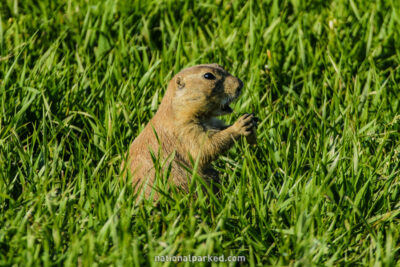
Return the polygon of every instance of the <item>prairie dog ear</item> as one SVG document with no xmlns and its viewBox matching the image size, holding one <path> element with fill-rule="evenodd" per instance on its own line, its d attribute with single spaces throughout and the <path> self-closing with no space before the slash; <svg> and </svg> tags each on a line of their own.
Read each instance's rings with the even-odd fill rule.
<svg viewBox="0 0 400 267">
<path fill-rule="evenodd" d="M 185 84 L 182 77 L 178 76 L 176 78 L 176 84 L 178 89 L 180 90 L 184 88 L 185 86 Z"/>
</svg>

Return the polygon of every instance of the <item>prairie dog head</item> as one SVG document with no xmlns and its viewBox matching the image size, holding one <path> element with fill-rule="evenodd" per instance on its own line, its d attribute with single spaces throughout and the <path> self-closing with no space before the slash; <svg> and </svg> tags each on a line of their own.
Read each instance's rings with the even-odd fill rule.
<svg viewBox="0 0 400 267">
<path fill-rule="evenodd" d="M 238 78 L 233 76 L 217 64 L 204 64 L 191 67 L 183 70 L 176 75 L 172 80 L 170 85 L 174 90 L 172 102 L 177 115 L 182 115 L 206 118 L 228 114 L 234 111 L 230 108 L 229 104 L 239 96 L 243 87 L 243 82 Z"/>
</svg>

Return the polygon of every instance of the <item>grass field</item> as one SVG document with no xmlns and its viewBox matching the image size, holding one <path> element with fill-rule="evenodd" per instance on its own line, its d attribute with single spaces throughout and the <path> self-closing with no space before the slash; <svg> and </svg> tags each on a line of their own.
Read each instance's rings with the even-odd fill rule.
<svg viewBox="0 0 400 267">
<path fill-rule="evenodd" d="M 219 0 L 189 1 L 150 0 L 114 1 L 71 0 L 67 1 L 0 0 L 0 265 L 136 266 L 161 265 L 153 260 L 156 255 L 188 255 L 245 256 L 247 266 L 400 266 L 400 2 L 395 0 L 279 1 L 223 1 Z M 245 82 L 244 94 L 233 106 L 236 112 L 225 119 L 232 123 L 241 113 L 254 112 L 261 118 L 258 147 L 250 147 L 243 141 L 215 163 L 222 175 L 221 198 L 178 194 L 162 197 L 158 207 L 146 202 L 136 207 L 132 185 L 119 179 L 119 167 L 128 147 L 154 113 L 172 76 L 187 65 L 217 62 Z M 195 192 L 200 184 L 195 179 L 191 190 Z M 203 262 L 198 265 L 207 266 L 212 263 Z"/>
</svg>

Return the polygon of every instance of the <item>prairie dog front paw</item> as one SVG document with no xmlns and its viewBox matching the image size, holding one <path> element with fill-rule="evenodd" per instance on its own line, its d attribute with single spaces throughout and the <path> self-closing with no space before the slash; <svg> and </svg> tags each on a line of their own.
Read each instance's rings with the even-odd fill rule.
<svg viewBox="0 0 400 267">
<path fill-rule="evenodd" d="M 255 127 L 256 127 L 256 123 L 254 119 L 254 115 L 252 114 L 246 114 L 242 116 L 231 126 L 235 133 L 239 135 L 240 136 L 247 136 L 251 134 L 252 132 L 252 128 Z"/>
</svg>

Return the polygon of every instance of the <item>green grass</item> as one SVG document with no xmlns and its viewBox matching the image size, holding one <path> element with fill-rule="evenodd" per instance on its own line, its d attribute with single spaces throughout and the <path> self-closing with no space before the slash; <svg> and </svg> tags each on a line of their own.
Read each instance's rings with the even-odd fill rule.
<svg viewBox="0 0 400 267">
<path fill-rule="evenodd" d="M 169 1 L 97 1 L 72 0 L 66 1 L 0 0 L 0 265 L 30 265 L 131 266 L 160 265 L 153 260 L 155 255 L 244 255 L 249 266 L 400 266 L 400 3 L 394 0 L 280 1 Z M 162 197 L 158 207 L 146 202 L 137 207 L 131 184 L 119 179 L 119 166 L 129 145 L 153 115 L 172 76 L 187 65 L 217 62 L 245 82 L 244 94 L 234 106 L 236 113 L 225 118 L 232 123 L 241 113 L 254 112 L 260 117 L 259 144 L 255 149 L 241 142 L 215 163 L 222 175 L 221 198 L 211 198 L 180 194 Z M 199 187 L 195 180 L 192 191 Z"/>
</svg>

